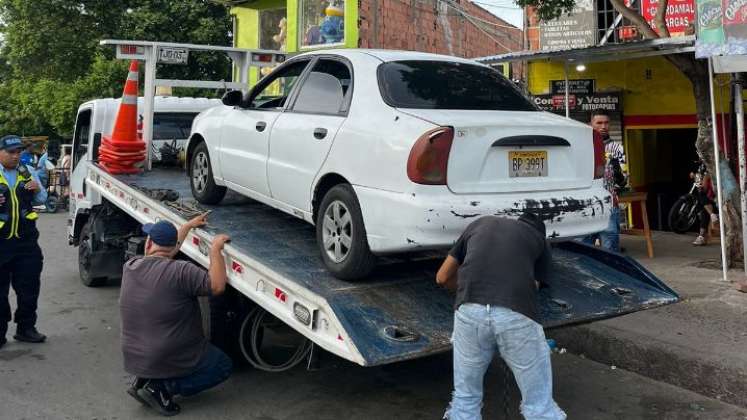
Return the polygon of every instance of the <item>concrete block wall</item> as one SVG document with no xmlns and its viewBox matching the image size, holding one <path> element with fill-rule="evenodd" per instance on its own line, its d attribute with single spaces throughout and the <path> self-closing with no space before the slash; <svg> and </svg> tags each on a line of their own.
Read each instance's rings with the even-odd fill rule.
<svg viewBox="0 0 747 420">
<path fill-rule="evenodd" d="M 481 7 L 467 0 L 359 0 L 359 47 L 408 50 L 436 53 L 472 58 L 523 50 L 523 35 L 522 31 L 490 13 Z M 514 75 L 520 75 L 520 69 L 514 66 Z"/>
</svg>

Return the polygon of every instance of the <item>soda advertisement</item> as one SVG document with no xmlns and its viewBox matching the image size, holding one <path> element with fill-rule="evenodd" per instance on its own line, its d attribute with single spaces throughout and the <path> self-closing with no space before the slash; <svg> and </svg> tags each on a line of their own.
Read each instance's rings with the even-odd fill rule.
<svg viewBox="0 0 747 420">
<path fill-rule="evenodd" d="M 697 58 L 705 58 L 720 55 L 742 55 L 747 54 L 747 0 L 697 0 L 696 5 L 697 17 L 696 15 L 697 34 L 695 54 Z"/>
</svg>

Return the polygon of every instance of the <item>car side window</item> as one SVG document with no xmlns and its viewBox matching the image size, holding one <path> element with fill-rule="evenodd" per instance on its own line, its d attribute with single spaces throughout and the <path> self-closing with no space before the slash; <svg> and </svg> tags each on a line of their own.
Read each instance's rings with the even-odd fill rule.
<svg viewBox="0 0 747 420">
<path fill-rule="evenodd" d="M 299 112 L 338 115 L 345 110 L 347 96 L 352 86 L 352 78 L 348 66 L 339 61 L 327 59 L 321 59 L 316 64 L 300 89 L 293 110 Z"/>
<path fill-rule="evenodd" d="M 308 60 L 293 63 L 268 76 L 267 81 L 263 81 L 259 91 L 252 94 L 250 99 L 249 108 L 260 109 L 278 109 L 284 107 L 288 98 L 299 78 L 308 64 Z"/>
</svg>

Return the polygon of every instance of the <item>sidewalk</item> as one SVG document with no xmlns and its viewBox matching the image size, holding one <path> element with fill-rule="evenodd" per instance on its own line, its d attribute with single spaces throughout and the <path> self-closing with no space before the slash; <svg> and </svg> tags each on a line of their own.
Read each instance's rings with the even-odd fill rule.
<svg viewBox="0 0 747 420">
<path fill-rule="evenodd" d="M 690 245 L 695 236 L 658 232 L 654 236 L 655 259 L 647 258 L 643 238 L 623 236 L 622 244 L 627 254 L 640 262 L 680 294 L 682 301 L 676 304 L 584 325 L 548 331 L 547 335 L 557 340 L 558 346 L 596 361 L 631 371 L 743 407 L 747 407 L 747 294 L 736 291 L 733 284 L 720 281 L 721 276 L 718 244 L 700 248 Z M 735 270 L 729 273 L 732 278 L 739 278 L 742 270 Z"/>
</svg>

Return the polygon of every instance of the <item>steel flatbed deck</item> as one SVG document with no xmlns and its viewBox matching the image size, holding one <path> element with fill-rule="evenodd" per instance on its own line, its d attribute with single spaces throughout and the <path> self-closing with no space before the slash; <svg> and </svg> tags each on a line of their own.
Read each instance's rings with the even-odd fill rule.
<svg viewBox="0 0 747 420">
<path fill-rule="evenodd" d="M 449 351 L 453 312 L 453 296 L 436 285 L 434 279 L 441 255 L 431 253 L 399 258 L 384 258 L 369 279 L 352 283 L 336 279 L 326 271 L 318 255 L 313 226 L 292 216 L 254 201 L 230 193 L 220 205 L 202 207 L 211 211 L 208 228 L 194 231 L 182 247 L 183 252 L 199 264 L 208 266 L 207 250 L 213 235 L 224 232 L 233 240 L 225 249 L 231 285 L 254 302 L 329 352 L 364 366 L 374 366 Z M 678 301 L 676 293 L 631 259 L 575 243 L 563 243 L 556 246 L 554 253 L 554 267 L 549 286 L 540 290 L 538 299 L 544 327 L 553 327 L 605 318 Z M 187 220 L 186 214 L 147 195 L 146 190 L 167 188 L 179 192 L 181 204 L 193 205 L 188 179 L 180 170 L 154 169 L 141 175 L 115 176 L 92 164 L 86 183 L 105 199 L 141 223 L 164 219 L 180 224 Z"/>
</svg>

